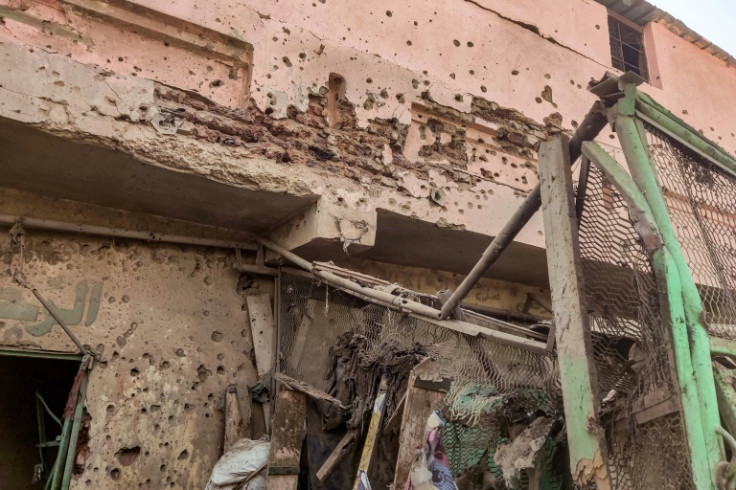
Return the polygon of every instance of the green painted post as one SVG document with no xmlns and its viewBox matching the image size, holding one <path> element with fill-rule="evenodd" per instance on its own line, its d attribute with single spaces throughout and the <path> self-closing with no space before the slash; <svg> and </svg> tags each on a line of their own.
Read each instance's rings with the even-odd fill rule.
<svg viewBox="0 0 736 490">
<path fill-rule="evenodd" d="M 89 373 L 85 372 L 81 380 L 73 421 L 70 437 L 69 447 L 66 456 L 66 463 L 64 467 L 64 471 L 61 486 L 61 490 L 68 490 L 70 483 L 71 473 L 73 468 L 76 454 L 76 450 L 85 402 Z"/>
<path fill-rule="evenodd" d="M 655 219 L 644 195 L 633 180 L 618 163 L 604 150 L 594 142 L 585 142 L 582 147 L 582 151 L 604 174 L 610 183 L 614 185 L 627 202 L 630 216 L 650 255 L 655 276 L 659 284 L 664 285 L 668 311 L 671 322 L 671 333 L 675 360 L 674 365 L 677 379 L 686 435 L 689 442 L 691 464 L 695 486 L 699 489 L 712 489 L 711 468 L 706 453 L 706 447 L 697 387 L 694 376 L 683 302 L 683 294 L 677 269 L 670 254 L 664 249 Z"/>
<path fill-rule="evenodd" d="M 704 490 L 714 488 L 714 484 L 712 479 L 714 467 L 709 460 L 698 394 L 698 388 L 695 379 L 690 350 L 681 283 L 676 264 L 669 252 L 665 249 L 661 249 L 652 253 L 652 266 L 658 281 L 664 282 L 666 286 L 666 295 L 669 305 L 673 347 L 675 358 L 676 371 L 680 394 L 685 430 L 688 440 L 691 464 L 695 488 Z"/>
<path fill-rule="evenodd" d="M 56 462 L 54 466 L 51 483 L 51 490 L 56 490 L 60 489 L 63 468 L 62 461 L 64 461 L 67 450 L 68 450 L 69 438 L 71 430 L 71 417 L 66 417 L 64 421 L 62 429 L 60 444 L 59 444 Z"/>
<path fill-rule="evenodd" d="M 568 145 L 564 137 L 556 136 L 542 143 L 539 150 L 539 169 L 545 238 L 551 294 L 554 307 L 555 333 L 562 390 L 564 395 L 563 404 L 570 459 L 571 473 L 575 484 L 585 488 L 594 481 L 598 488 L 610 488 L 610 480 L 606 463 L 606 446 L 603 431 L 599 426 L 596 370 L 593 361 L 589 319 L 585 301 L 576 216 L 574 202 Z"/>
<path fill-rule="evenodd" d="M 712 469 L 723 458 L 723 454 L 716 430 L 720 425 L 719 413 L 710 355 L 710 344 L 707 333 L 701 321 L 703 308 L 699 294 L 671 222 L 668 209 L 649 157 L 647 149 L 633 115 L 619 114 L 615 121 L 615 128 L 633 178 L 642 191 L 649 205 L 658 227 L 665 247 L 671 255 L 678 272 L 684 301 L 685 320 L 689 331 L 692 362 L 695 376 L 706 447 L 706 453 Z"/>
</svg>

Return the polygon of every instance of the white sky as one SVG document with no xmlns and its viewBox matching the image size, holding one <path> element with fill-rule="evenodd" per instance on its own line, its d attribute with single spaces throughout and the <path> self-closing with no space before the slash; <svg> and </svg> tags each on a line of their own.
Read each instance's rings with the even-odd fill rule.
<svg viewBox="0 0 736 490">
<path fill-rule="evenodd" d="M 736 0 L 650 0 L 648 1 L 682 21 L 691 29 L 729 53 L 736 58 Z"/>
</svg>

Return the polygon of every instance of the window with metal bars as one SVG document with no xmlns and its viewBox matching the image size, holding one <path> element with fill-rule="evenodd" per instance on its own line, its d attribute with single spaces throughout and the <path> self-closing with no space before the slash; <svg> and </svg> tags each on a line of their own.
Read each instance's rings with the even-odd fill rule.
<svg viewBox="0 0 736 490">
<path fill-rule="evenodd" d="M 624 72 L 631 71 L 639 75 L 646 80 L 648 80 L 648 74 L 646 58 L 644 50 L 642 31 L 610 15 L 609 14 L 608 20 L 611 54 L 613 67 Z"/>
</svg>

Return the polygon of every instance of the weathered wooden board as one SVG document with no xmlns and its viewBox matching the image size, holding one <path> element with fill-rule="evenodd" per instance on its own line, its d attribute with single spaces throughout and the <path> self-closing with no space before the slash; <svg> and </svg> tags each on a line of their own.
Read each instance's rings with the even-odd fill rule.
<svg viewBox="0 0 736 490">
<path fill-rule="evenodd" d="M 415 386 L 416 379 L 426 379 L 430 380 L 441 379 L 441 375 L 435 362 L 430 359 L 425 359 L 413 368 L 408 382 L 401 428 L 399 439 L 399 447 L 393 488 L 404 489 L 412 465 L 416 457 L 416 449 L 424 445 L 425 429 L 428 418 L 434 410 L 442 407 L 446 393 L 422 388 Z"/>
<path fill-rule="evenodd" d="M 308 301 L 304 314 L 298 327 L 297 328 L 291 350 L 288 360 L 287 365 L 290 372 L 295 372 L 299 366 L 303 353 L 306 342 L 312 323 L 315 306 L 314 302 Z"/>
<path fill-rule="evenodd" d="M 269 459 L 267 482 L 267 490 L 297 490 L 302 444 L 306 434 L 306 396 L 302 393 L 289 390 L 282 390 L 277 395 L 271 427 L 271 445 Z"/>
<path fill-rule="evenodd" d="M 242 438 L 251 436 L 250 431 L 250 424 L 245 424 L 238 397 L 236 386 L 232 385 L 227 388 L 225 399 L 225 425 L 224 432 L 223 453 L 227 452 L 235 442 Z M 246 412 L 250 415 L 251 410 L 249 408 Z M 250 395 L 245 399 L 250 400 Z"/>
<path fill-rule="evenodd" d="M 258 295 L 254 296 L 247 296 L 246 300 L 248 311 L 255 355 L 258 375 L 262 376 L 272 370 L 273 363 L 275 358 L 275 328 L 273 316 L 273 312 L 269 295 Z"/>
</svg>

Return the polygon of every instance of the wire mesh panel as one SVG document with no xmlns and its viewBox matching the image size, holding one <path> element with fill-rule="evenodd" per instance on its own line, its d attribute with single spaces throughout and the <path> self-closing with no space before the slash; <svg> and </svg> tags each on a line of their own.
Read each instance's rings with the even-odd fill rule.
<svg viewBox="0 0 736 490">
<path fill-rule="evenodd" d="M 694 279 L 697 283 L 705 311 L 707 324 L 711 335 L 732 339 L 736 339 L 736 179 L 711 163 L 650 126 L 645 127 L 652 160 L 655 165 L 677 235 Z"/>
<path fill-rule="evenodd" d="M 659 288 L 640 237 L 633 227 L 625 201 L 595 166 L 591 166 L 585 201 L 579 227 L 580 245 L 587 305 L 590 313 L 592 343 L 600 397 L 602 401 L 601 419 L 607 442 L 609 470 L 614 489 L 692 488 L 692 481 L 687 445 L 683 430 L 677 386 L 673 372 L 669 315 L 661 309 Z"/>
<path fill-rule="evenodd" d="M 378 376 L 383 375 L 389 379 L 384 422 L 390 420 L 406 390 L 408 376 L 415 363 L 427 356 L 435 359 L 443 375 L 451 379 L 452 383 L 439 409 L 448 423 L 443 433 L 443 441 L 454 475 L 461 475 L 479 464 L 494 474 L 501 475 L 492 458 L 497 445 L 510 440 L 509 432 L 516 423 L 522 425 L 542 414 L 554 419 L 562 414 L 562 401 L 556 359 L 550 355 L 540 355 L 483 338 L 471 337 L 382 306 L 364 301 L 342 291 L 306 277 L 284 273 L 281 278 L 279 337 L 280 371 L 326 391 L 352 406 L 351 415 L 327 427 L 360 426 L 362 411 L 370 406 Z M 438 308 L 431 297 L 416 295 L 411 298 Z M 568 472 L 563 464 L 562 473 Z"/>
</svg>

